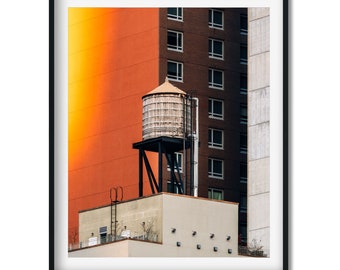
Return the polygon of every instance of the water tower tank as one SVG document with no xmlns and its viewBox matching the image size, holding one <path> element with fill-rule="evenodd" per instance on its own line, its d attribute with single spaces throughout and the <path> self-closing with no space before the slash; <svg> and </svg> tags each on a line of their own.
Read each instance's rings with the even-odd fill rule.
<svg viewBox="0 0 340 270">
<path fill-rule="evenodd" d="M 191 129 L 190 108 L 190 101 L 186 93 L 173 85 L 166 80 L 164 83 L 142 97 L 143 101 L 143 132 L 142 136 L 144 140 L 163 136 L 179 138 L 185 138 L 189 134 Z"/>
</svg>

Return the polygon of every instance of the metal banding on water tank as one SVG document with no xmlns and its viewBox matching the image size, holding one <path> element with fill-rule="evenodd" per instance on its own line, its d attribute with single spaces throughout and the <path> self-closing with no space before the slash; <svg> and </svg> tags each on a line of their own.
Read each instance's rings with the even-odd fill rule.
<svg viewBox="0 0 340 270">
<path fill-rule="evenodd" d="M 190 131 L 190 102 L 185 92 L 174 86 L 167 81 L 158 87 L 144 96 L 143 97 L 143 140 L 165 136 L 170 137 L 181 138 L 185 138 Z"/>
</svg>

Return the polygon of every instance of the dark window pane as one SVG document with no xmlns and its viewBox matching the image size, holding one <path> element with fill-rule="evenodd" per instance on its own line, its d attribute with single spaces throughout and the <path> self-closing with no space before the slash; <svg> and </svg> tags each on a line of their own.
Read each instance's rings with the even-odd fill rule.
<svg viewBox="0 0 340 270">
<path fill-rule="evenodd" d="M 177 44 L 177 37 L 176 33 L 172 32 L 168 32 L 168 44 L 174 46 L 178 45 Z"/>
<path fill-rule="evenodd" d="M 247 64 L 247 46 L 243 45 L 240 48 L 240 60 L 241 64 Z"/>
<path fill-rule="evenodd" d="M 168 14 L 171 15 L 177 15 L 177 8 L 168 8 Z"/>
<path fill-rule="evenodd" d="M 214 169 L 213 168 L 214 172 L 215 173 L 222 174 L 222 162 L 217 160 L 214 160 L 214 165 L 213 163 Z"/>
<path fill-rule="evenodd" d="M 168 75 L 175 76 L 177 76 L 177 67 L 176 63 L 168 62 Z"/>
<path fill-rule="evenodd" d="M 220 131 L 215 131 L 214 134 L 214 143 L 221 144 L 222 146 L 222 132 Z"/>
<path fill-rule="evenodd" d="M 245 135 L 241 135 L 241 146 L 246 146 L 247 144 L 247 136 Z"/>
<path fill-rule="evenodd" d="M 247 89 L 247 76 L 245 75 L 241 75 L 240 81 L 240 85 L 241 89 Z"/>
<path fill-rule="evenodd" d="M 248 20 L 246 15 L 241 15 L 240 22 L 240 27 L 241 33 L 242 33 L 246 34 L 248 29 Z"/>
<path fill-rule="evenodd" d="M 222 85 L 222 72 L 216 71 L 214 73 L 214 82 L 218 84 Z"/>
<path fill-rule="evenodd" d="M 247 165 L 245 163 L 241 163 L 240 166 L 240 177 L 247 178 Z"/>
<path fill-rule="evenodd" d="M 214 113 L 222 115 L 222 102 L 215 102 L 214 105 Z"/>
<path fill-rule="evenodd" d="M 216 11 L 214 13 L 214 23 L 221 25 L 222 25 L 222 12 Z"/>
<path fill-rule="evenodd" d="M 209 113 L 213 113 L 213 110 L 212 105 L 213 101 L 211 100 L 209 100 L 208 103 L 208 111 Z"/>
<path fill-rule="evenodd" d="M 214 53 L 217 54 L 222 55 L 222 42 L 215 42 L 214 47 Z"/>
</svg>

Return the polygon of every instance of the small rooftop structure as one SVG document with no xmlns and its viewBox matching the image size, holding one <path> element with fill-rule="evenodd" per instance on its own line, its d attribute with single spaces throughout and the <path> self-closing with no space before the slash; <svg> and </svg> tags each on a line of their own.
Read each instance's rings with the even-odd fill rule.
<svg viewBox="0 0 340 270">
<path fill-rule="evenodd" d="M 117 238 L 109 234 L 111 215 L 110 206 L 106 206 L 79 212 L 79 238 L 81 242 L 80 246 L 76 249 L 69 251 L 69 257 L 229 257 L 238 255 L 238 203 L 213 200 L 169 193 L 160 193 L 158 194 L 123 202 L 117 204 L 117 218 L 118 223 Z"/>
</svg>

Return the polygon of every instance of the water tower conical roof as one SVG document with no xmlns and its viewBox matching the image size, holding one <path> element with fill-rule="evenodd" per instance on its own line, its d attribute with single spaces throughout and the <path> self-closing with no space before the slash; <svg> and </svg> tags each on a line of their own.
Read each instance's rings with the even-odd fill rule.
<svg viewBox="0 0 340 270">
<path fill-rule="evenodd" d="M 164 83 L 160 85 L 156 88 L 144 95 L 144 97 L 147 96 L 157 94 L 169 93 L 178 94 L 186 95 L 186 93 L 180 89 L 176 87 L 168 81 L 168 79 L 167 77 Z"/>
</svg>

